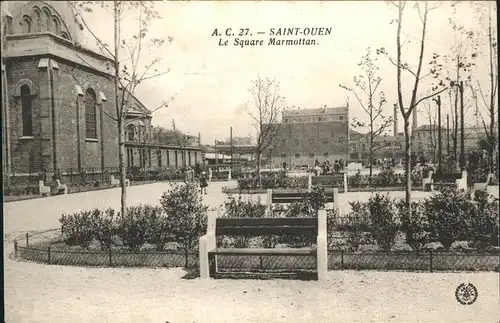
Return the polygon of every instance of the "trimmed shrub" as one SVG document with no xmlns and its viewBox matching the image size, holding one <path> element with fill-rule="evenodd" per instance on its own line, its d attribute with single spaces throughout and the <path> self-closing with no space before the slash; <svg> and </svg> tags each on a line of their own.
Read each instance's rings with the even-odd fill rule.
<svg viewBox="0 0 500 323">
<path fill-rule="evenodd" d="M 363 183 L 364 185 L 364 180 L 362 175 L 361 174 L 360 170 L 358 170 L 356 174 L 352 176 L 348 176 L 348 186 L 351 187 L 358 187 L 362 186 Z"/>
<path fill-rule="evenodd" d="M 90 211 L 83 211 L 78 213 L 68 214 L 63 214 L 59 220 L 61 224 L 61 229 L 63 233 L 65 243 L 69 245 L 76 245 L 81 247 L 84 249 L 88 249 L 94 239 L 94 232 L 91 217 L 95 210 Z"/>
<path fill-rule="evenodd" d="M 288 188 L 307 188 L 308 182 L 308 176 L 292 177 L 287 176 L 286 172 L 270 172 L 268 173 L 261 173 L 261 180 L 263 189 Z M 237 180 L 238 188 L 242 190 L 245 189 L 257 188 L 259 183 L 257 174 L 251 178 L 240 178 Z"/>
<path fill-rule="evenodd" d="M 160 207 L 156 207 L 145 205 L 144 208 L 144 216 L 147 223 L 146 228 L 146 242 L 149 244 L 154 246 L 157 251 L 164 251 L 166 243 L 175 241 L 175 238 L 169 229 L 169 225 L 167 216 L 163 213 L 163 209 Z"/>
<path fill-rule="evenodd" d="M 102 250 L 109 250 L 113 243 L 113 238 L 117 233 L 117 224 L 119 213 L 116 215 L 114 210 L 110 208 L 103 211 L 97 209 L 93 210 L 91 219 L 94 236 L 99 242 Z"/>
<path fill-rule="evenodd" d="M 429 226 L 425 206 L 423 201 L 416 201 L 411 203 L 411 218 L 406 210 L 405 199 L 400 199 L 396 204 L 401 222 L 401 229 L 406 237 L 406 242 L 413 250 L 420 251 L 431 241 L 430 237 Z"/>
<path fill-rule="evenodd" d="M 199 188 L 197 183 L 188 183 L 183 185 L 178 185 L 162 195 L 160 202 L 168 218 L 169 228 L 173 236 L 180 245 L 186 250 L 192 250 L 197 247 L 199 238 L 206 233 L 207 219 L 207 213 L 208 207 L 203 205 L 201 196 L 199 193 Z"/>
<path fill-rule="evenodd" d="M 498 216 L 499 208 L 499 201 L 496 197 L 491 200 L 487 193 L 482 191 L 476 191 L 474 199 L 478 208 L 477 213 L 472 219 L 471 228 L 471 236 L 475 241 L 476 248 L 485 249 L 490 246 L 498 246 L 500 237 L 499 234 L 499 220 Z"/>
<path fill-rule="evenodd" d="M 400 221 L 394 200 L 390 198 L 388 194 L 377 194 L 370 198 L 367 204 L 371 227 L 370 232 L 380 248 L 385 251 L 389 251 L 394 244 L 394 241 L 400 227 Z"/>
<path fill-rule="evenodd" d="M 146 206 L 142 205 L 134 206 L 127 208 L 127 216 L 120 215 L 118 219 L 117 232 L 122 241 L 123 245 L 132 251 L 139 251 L 146 242 L 146 234 L 148 226 L 148 222 L 145 214 L 145 210 Z"/>
<path fill-rule="evenodd" d="M 367 243 L 369 240 L 366 235 L 370 230 L 370 224 L 368 204 L 359 201 L 349 202 L 351 207 L 351 211 L 347 215 L 345 219 L 343 219 L 341 223 L 336 225 L 336 230 L 341 231 L 345 233 L 344 237 L 349 247 L 349 250 L 356 252 L 359 250 L 360 245 Z"/>
<path fill-rule="evenodd" d="M 397 177 L 392 167 L 388 166 L 387 167 L 383 167 L 380 173 L 376 175 L 377 181 L 378 184 L 385 187 L 388 186 L 395 185 Z"/>
<path fill-rule="evenodd" d="M 432 239 L 441 242 L 445 250 L 449 250 L 453 242 L 459 240 L 465 240 L 469 235 L 472 219 L 477 215 L 477 207 L 470 198 L 470 195 L 462 190 L 460 191 L 453 188 L 449 189 L 445 189 L 440 193 L 433 196 L 425 200 L 424 205 L 427 215 Z"/>
</svg>

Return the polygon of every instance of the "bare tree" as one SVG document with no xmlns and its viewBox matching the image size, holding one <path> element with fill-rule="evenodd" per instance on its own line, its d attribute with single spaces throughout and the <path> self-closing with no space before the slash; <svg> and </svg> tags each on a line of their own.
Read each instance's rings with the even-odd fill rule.
<svg viewBox="0 0 500 323">
<path fill-rule="evenodd" d="M 252 81 L 252 86 L 249 90 L 253 100 L 246 105 L 248 114 L 252 119 L 257 132 L 256 154 L 257 160 L 257 171 L 259 179 L 259 186 L 261 186 L 261 181 L 260 170 L 262 153 L 276 145 L 279 140 L 280 131 L 282 130 L 279 122 L 282 115 L 286 108 L 286 99 L 280 95 L 280 83 L 274 79 L 263 79 L 259 77 L 257 80 Z"/>
<path fill-rule="evenodd" d="M 465 121 L 461 119 L 464 102 L 462 100 L 464 92 L 469 86 L 471 82 L 472 69 L 475 65 L 475 59 L 477 55 L 478 45 L 476 39 L 476 35 L 472 29 L 466 27 L 457 20 L 456 15 L 456 8 L 459 2 L 451 2 L 452 15 L 448 20 L 452 30 L 452 36 L 453 42 L 450 49 L 450 53 L 442 55 L 435 54 L 430 64 L 432 75 L 439 81 L 442 77 L 448 83 L 452 84 L 448 91 L 450 111 L 452 118 L 452 156 L 455 163 L 455 169 L 459 168 L 459 151 L 458 149 L 459 139 L 465 138 L 466 134 L 460 130 L 464 125 Z M 462 151 L 460 151 L 460 156 L 462 156 Z"/>
<path fill-rule="evenodd" d="M 154 58 L 148 63 L 144 64 L 144 55 L 149 51 L 162 47 L 166 40 L 158 38 L 147 38 L 147 34 L 152 21 L 160 18 L 153 1 L 115 1 L 111 2 L 93 1 L 71 3 L 79 20 L 82 29 L 86 29 L 96 42 L 102 53 L 114 62 L 114 74 L 115 115 L 104 114 L 116 122 L 118 131 L 119 161 L 121 184 L 121 213 L 125 216 L 127 212 L 126 175 L 125 146 L 125 118 L 129 110 L 134 103 L 136 90 L 138 86 L 146 81 L 168 73 L 170 70 L 160 71 L 156 68 L 161 58 Z M 85 12 L 92 12 L 96 4 L 113 16 L 114 45 L 112 48 L 100 38 L 87 22 L 84 16 Z M 125 13 L 133 13 L 137 18 L 137 32 L 130 38 L 125 38 L 121 32 L 123 24 L 132 24 L 130 19 L 125 20 Z M 169 101 L 163 101 L 156 109 L 149 110 L 153 112 L 168 105 Z"/>
<path fill-rule="evenodd" d="M 340 87 L 354 94 L 356 99 L 367 116 L 368 120 L 366 122 L 353 118 L 352 126 L 355 128 L 363 128 L 369 131 L 365 137 L 369 146 L 369 156 L 370 160 L 369 173 L 370 186 L 372 183 L 372 171 L 374 156 L 375 152 L 381 148 L 388 147 L 391 143 L 379 140 L 379 138 L 391 125 L 393 121 L 393 117 L 386 117 L 383 113 L 383 108 L 386 101 L 384 92 L 379 89 L 382 80 L 378 75 L 379 68 L 376 63 L 377 57 L 373 58 L 371 49 L 368 46 L 366 53 L 358 64 L 361 69 L 361 73 L 353 77 L 355 87 L 351 88 L 341 84 Z"/>
<path fill-rule="evenodd" d="M 428 15 L 430 11 L 437 7 L 429 7 L 428 2 L 416 2 L 415 7 L 418 12 L 422 25 L 421 34 L 419 39 L 420 47 L 418 53 L 417 68 L 414 72 L 408 63 L 403 63 L 402 54 L 403 43 L 401 39 L 405 9 L 408 2 L 400 0 L 398 1 L 391 1 L 391 3 L 396 9 L 398 18 L 394 21 L 397 23 L 396 44 L 396 60 L 392 59 L 387 53 L 385 48 L 378 49 L 377 52 L 387 56 L 392 64 L 396 67 L 397 73 L 397 83 L 398 105 L 404 121 L 405 149 L 405 168 L 406 178 L 405 201 L 407 211 L 409 216 L 411 216 L 411 173 L 410 160 L 411 156 L 410 133 L 410 118 L 414 109 L 422 102 L 446 90 L 442 81 L 438 85 L 433 87 L 431 93 L 418 98 L 419 94 L 419 86 L 422 79 L 428 75 L 432 74 L 432 69 L 429 74 L 422 75 L 422 70 L 424 57 L 426 36 L 427 32 Z M 406 105 L 403 99 L 403 89 L 402 74 L 403 70 L 409 73 L 414 77 L 414 82 L 412 87 L 410 101 Z"/>
<path fill-rule="evenodd" d="M 500 121 L 495 122 L 495 115 L 500 113 L 496 104 L 496 99 L 498 88 L 498 57 L 496 31 L 497 26 L 494 25 L 492 15 L 496 13 L 495 2 L 489 2 L 471 4 L 476 7 L 482 29 L 478 34 L 483 37 L 486 32 L 486 38 L 488 67 L 487 68 L 489 79 L 487 85 L 477 81 L 475 89 L 471 86 L 475 99 L 475 104 L 478 105 L 477 92 L 479 92 L 481 98 L 481 102 L 484 106 L 486 111 L 488 121 L 484 120 L 483 114 L 479 112 L 486 135 L 486 139 L 488 143 L 489 172 L 493 172 L 495 167 L 494 164 L 494 153 L 497 146 L 498 135 L 495 130 L 495 124 Z M 489 85 L 489 92 L 485 89 Z"/>
</svg>

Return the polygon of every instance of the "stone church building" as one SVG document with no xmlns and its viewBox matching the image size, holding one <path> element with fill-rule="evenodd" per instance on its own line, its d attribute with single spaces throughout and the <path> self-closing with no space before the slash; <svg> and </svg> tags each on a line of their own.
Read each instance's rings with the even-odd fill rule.
<svg viewBox="0 0 500 323">
<path fill-rule="evenodd" d="M 118 168 L 118 132 L 116 122 L 109 116 L 115 116 L 114 65 L 112 60 L 96 52 L 81 46 L 81 40 L 84 35 L 69 4 L 64 1 L 16 1 L 2 3 L 2 66 L 2 135 L 4 176 L 28 174 L 44 171 L 49 173 L 90 170 L 103 172 L 109 168 Z M 200 145 L 181 147 L 159 142 L 152 143 L 151 112 L 135 97 L 126 115 L 126 130 L 127 166 L 150 168 L 170 166 L 180 168 L 202 162 Z"/>
</svg>

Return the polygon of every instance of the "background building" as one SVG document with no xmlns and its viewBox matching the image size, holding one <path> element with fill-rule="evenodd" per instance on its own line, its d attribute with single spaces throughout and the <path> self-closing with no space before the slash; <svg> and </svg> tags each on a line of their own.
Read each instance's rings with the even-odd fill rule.
<svg viewBox="0 0 500 323">
<path fill-rule="evenodd" d="M 263 154 L 262 158 L 267 165 L 271 164 L 273 168 L 280 167 L 285 162 L 292 168 L 305 164 L 312 166 L 317 158 L 320 162 L 327 160 L 331 162 L 342 159 L 346 161 L 349 159 L 349 107 L 336 107 L 334 108 L 325 106 L 318 109 L 299 109 L 286 111 L 283 115 L 282 122 L 275 125 L 280 128 L 278 138 L 275 145 L 271 147 Z"/>
</svg>

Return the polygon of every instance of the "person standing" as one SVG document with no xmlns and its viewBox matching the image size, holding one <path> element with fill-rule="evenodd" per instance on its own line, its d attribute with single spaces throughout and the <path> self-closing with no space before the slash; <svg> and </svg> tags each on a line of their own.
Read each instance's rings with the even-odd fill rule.
<svg viewBox="0 0 500 323">
<path fill-rule="evenodd" d="M 211 182 L 212 180 L 212 170 L 209 166 L 208 171 L 208 181 Z"/>
<path fill-rule="evenodd" d="M 207 174 L 203 171 L 200 175 L 199 180 L 200 184 L 201 194 L 207 194 L 206 189 L 206 188 L 208 185 L 206 175 Z"/>
</svg>

